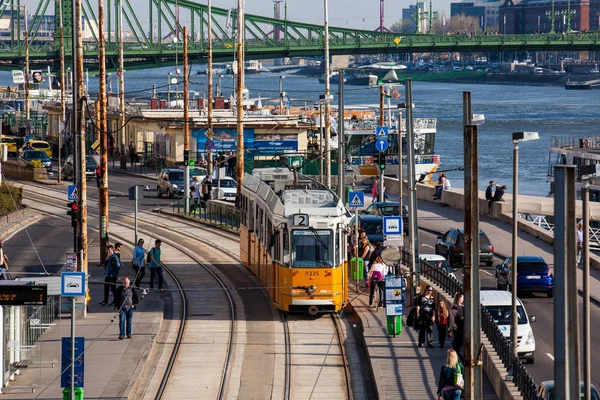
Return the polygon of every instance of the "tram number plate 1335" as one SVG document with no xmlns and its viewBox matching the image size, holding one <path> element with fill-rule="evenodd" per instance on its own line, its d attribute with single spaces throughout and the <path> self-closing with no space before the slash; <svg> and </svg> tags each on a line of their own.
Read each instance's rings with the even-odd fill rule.
<svg viewBox="0 0 600 400">
<path fill-rule="evenodd" d="M 305 275 L 308 277 L 312 277 L 314 276 L 318 277 L 319 275 L 319 271 L 305 271 Z"/>
</svg>

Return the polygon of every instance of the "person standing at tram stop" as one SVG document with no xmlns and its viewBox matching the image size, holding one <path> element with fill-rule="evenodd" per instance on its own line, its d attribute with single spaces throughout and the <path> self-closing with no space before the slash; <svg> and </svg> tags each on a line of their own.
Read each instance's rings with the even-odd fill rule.
<svg viewBox="0 0 600 400">
<path fill-rule="evenodd" d="M 119 336 L 119 340 L 124 340 L 125 334 L 127 338 L 132 338 L 132 321 L 135 305 L 139 302 L 137 292 L 134 287 L 130 285 L 130 281 L 128 277 L 125 277 L 122 281 L 122 285 L 116 290 L 115 304 L 119 311 L 119 327 L 120 331 Z"/>
<path fill-rule="evenodd" d="M 134 287 L 140 288 L 141 283 L 145 275 L 146 266 L 145 261 L 145 252 L 143 247 L 144 243 L 144 239 L 139 239 L 137 245 L 135 246 L 133 254 L 132 267 L 135 273 L 134 282 Z"/>
<path fill-rule="evenodd" d="M 148 256 L 148 260 L 149 262 L 148 267 L 150 270 L 151 275 L 150 282 L 150 288 L 153 289 L 155 279 L 159 280 L 158 281 L 158 289 L 163 292 L 163 272 L 161 260 L 161 251 L 160 247 L 162 243 L 158 238 L 155 242 L 155 246 L 149 251 Z"/>
<path fill-rule="evenodd" d="M 364 232 L 363 232 L 359 238 L 358 253 L 359 257 L 363 260 L 364 275 L 365 283 L 365 287 L 367 282 L 368 268 L 370 258 L 371 250 L 371 246 L 369 240 Z"/>
<path fill-rule="evenodd" d="M 417 315 L 420 322 L 419 339 L 418 346 L 422 347 L 426 340 L 428 348 L 433 348 L 433 333 L 432 326 L 435 321 L 436 306 L 435 299 L 433 296 L 433 286 L 427 286 L 424 294 L 421 295 L 417 303 Z"/>
<path fill-rule="evenodd" d="M 116 306 L 115 299 L 117 280 L 118 282 L 118 275 L 121 267 L 120 252 L 122 244 L 118 242 L 115 244 L 111 254 L 110 249 L 109 254 L 105 262 L 106 267 L 105 271 L 104 290 L 104 300 L 99 304 L 105 306 L 108 304 L 109 290 L 113 295 L 113 301 L 110 305 Z"/>
<path fill-rule="evenodd" d="M 191 211 L 194 215 L 198 213 L 198 208 L 201 186 L 198 176 L 194 176 L 190 189 L 192 198 Z"/>
<path fill-rule="evenodd" d="M 453 336 L 453 341 L 452 346 L 460 358 L 460 350 L 464 343 L 464 319 L 465 321 L 464 312 L 464 295 L 461 293 L 457 293 L 454 299 L 454 303 L 451 308 L 449 316 L 449 325 L 450 331 Z"/>
<path fill-rule="evenodd" d="M 384 308 L 384 278 L 388 272 L 388 268 L 383 262 L 380 256 L 377 256 L 369 269 L 368 280 L 370 288 L 369 304 L 371 307 L 375 307 Z M 379 296 L 379 304 L 373 304 L 373 299 L 375 290 L 378 290 Z"/>
<path fill-rule="evenodd" d="M 438 304 L 436 315 L 436 322 L 440 347 L 440 348 L 444 348 L 447 332 L 447 325 L 448 321 L 449 313 L 444 300 L 440 297 Z"/>
</svg>

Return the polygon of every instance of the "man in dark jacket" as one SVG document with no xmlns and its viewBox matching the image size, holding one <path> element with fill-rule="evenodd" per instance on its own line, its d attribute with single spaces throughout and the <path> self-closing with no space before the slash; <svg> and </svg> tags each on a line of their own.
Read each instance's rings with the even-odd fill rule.
<svg viewBox="0 0 600 400">
<path fill-rule="evenodd" d="M 108 246 L 108 256 L 105 261 L 104 298 L 100 305 L 106 306 L 108 304 L 109 296 L 109 292 L 112 292 L 113 296 L 113 301 L 112 305 L 117 305 L 114 301 L 115 294 L 118 276 L 121 265 L 120 255 L 121 243 L 115 243 L 114 248 L 112 245 Z"/>
<path fill-rule="evenodd" d="M 132 319 L 135 307 L 135 305 L 139 302 L 137 292 L 130 282 L 129 278 L 125 277 L 122 282 L 122 286 L 119 287 L 116 293 L 115 304 L 119 310 L 119 321 L 120 319 L 119 327 L 120 329 L 119 340 L 123 340 L 125 336 L 130 339 L 132 335 Z"/>
<path fill-rule="evenodd" d="M 494 181 L 490 181 L 485 193 L 485 197 L 488 202 L 488 213 L 491 209 L 491 207 L 494 194 L 494 185 L 495 187 Z"/>
</svg>

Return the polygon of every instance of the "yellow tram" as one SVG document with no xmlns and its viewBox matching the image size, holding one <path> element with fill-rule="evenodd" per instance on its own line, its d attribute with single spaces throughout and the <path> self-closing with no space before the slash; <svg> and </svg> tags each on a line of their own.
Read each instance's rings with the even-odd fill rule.
<svg viewBox="0 0 600 400">
<path fill-rule="evenodd" d="M 275 168 L 254 169 L 251 175 L 245 174 L 241 190 L 240 256 L 243 263 L 264 285 L 273 304 L 281 310 L 291 312 L 307 312 L 311 314 L 340 311 L 348 297 L 347 252 L 345 229 L 351 219 L 342 201 L 328 188 L 309 178 L 285 169 Z"/>
</svg>

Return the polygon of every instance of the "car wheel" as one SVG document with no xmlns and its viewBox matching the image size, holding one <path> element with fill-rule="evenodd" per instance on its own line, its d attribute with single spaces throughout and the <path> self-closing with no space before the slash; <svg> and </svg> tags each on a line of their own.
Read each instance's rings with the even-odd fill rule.
<svg viewBox="0 0 600 400">
<path fill-rule="evenodd" d="M 547 293 L 547 297 L 549 298 L 553 298 L 554 296 L 554 290 L 549 290 Z"/>
<path fill-rule="evenodd" d="M 496 288 L 498 290 L 502 290 L 502 287 L 499 282 L 498 277 L 495 278 Z"/>
<path fill-rule="evenodd" d="M 533 358 L 534 357 L 530 358 L 526 360 L 528 364 L 534 364 L 535 359 Z"/>
<path fill-rule="evenodd" d="M 167 189 L 167 196 L 168 198 L 172 198 L 173 196 L 173 194 L 170 189 Z"/>
<path fill-rule="evenodd" d="M 488 267 L 492 267 L 493 265 L 493 260 L 491 261 L 486 262 L 485 266 L 486 265 Z"/>
<path fill-rule="evenodd" d="M 157 197 L 161 198 L 162 196 L 162 192 L 161 192 L 159 187 L 157 187 Z"/>
</svg>

